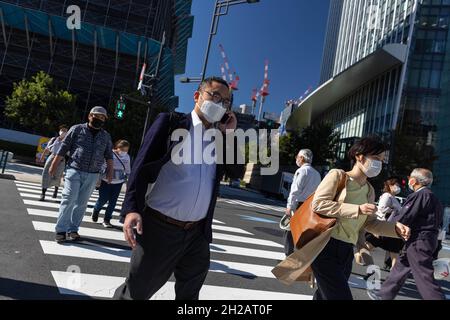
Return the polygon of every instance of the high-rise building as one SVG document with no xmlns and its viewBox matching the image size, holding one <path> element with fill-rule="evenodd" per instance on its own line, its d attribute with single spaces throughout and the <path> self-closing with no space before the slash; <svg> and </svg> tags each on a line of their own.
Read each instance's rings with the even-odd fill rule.
<svg viewBox="0 0 450 320">
<path fill-rule="evenodd" d="M 77 102 L 80 115 L 85 116 L 91 106 L 100 105 L 110 106 L 120 93 L 136 90 L 142 66 L 147 63 L 149 74 L 154 72 L 161 42 L 164 31 L 167 40 L 163 55 L 156 95 L 156 99 L 169 108 L 177 108 L 178 101 L 174 94 L 174 75 L 184 73 L 188 40 L 192 35 L 193 18 L 190 13 L 192 0 L 8 0 L 0 1 L 0 114 L 3 115 L 2 108 L 4 97 L 10 93 L 13 83 L 29 77 L 42 70 L 61 82 L 64 88 L 77 95 Z M 79 7 L 81 24 L 77 29 L 68 28 L 67 19 L 77 12 L 70 9 L 74 5 Z"/>
<path fill-rule="evenodd" d="M 323 60 L 320 79 L 320 83 L 322 84 L 333 76 L 334 64 L 339 34 L 341 18 L 343 4 L 345 0 L 330 0 L 330 6 L 326 33 L 324 50 L 323 55 Z"/>
<path fill-rule="evenodd" d="M 389 167 L 393 173 L 405 175 L 414 167 L 427 167 L 434 170 L 435 177 L 434 190 L 446 204 L 450 204 L 450 113 L 450 45 L 449 38 L 450 0 L 343 0 L 339 19 L 332 14 L 339 9 L 330 9 L 330 20 L 339 22 L 338 32 L 335 23 L 329 23 L 329 34 L 337 35 L 337 43 L 333 42 L 336 36 L 328 36 L 324 52 L 334 52 L 333 58 L 329 61 L 329 55 L 324 54 L 322 76 L 330 74 L 316 91 L 304 100 L 288 121 L 288 129 L 303 127 L 321 121 L 330 121 L 341 134 L 341 144 L 338 156 L 343 159 L 349 145 L 357 138 L 373 133 L 383 136 L 391 145 L 389 156 Z M 335 6 L 336 2 L 332 1 L 330 5 Z"/>
</svg>

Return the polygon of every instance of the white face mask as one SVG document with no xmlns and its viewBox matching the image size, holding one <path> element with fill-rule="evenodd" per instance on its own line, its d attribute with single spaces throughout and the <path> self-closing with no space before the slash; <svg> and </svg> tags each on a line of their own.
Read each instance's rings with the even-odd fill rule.
<svg viewBox="0 0 450 320">
<path fill-rule="evenodd" d="M 382 169 L 382 161 L 369 159 L 370 158 L 366 158 L 367 166 L 367 167 L 361 164 L 360 163 L 360 167 L 363 172 L 368 178 L 372 178 L 376 177 L 381 173 Z"/>
<path fill-rule="evenodd" d="M 213 102 L 214 101 L 209 101 L 205 100 L 202 105 L 200 109 L 200 110 L 205 118 L 209 123 L 213 124 L 220 121 L 224 116 L 226 112 L 226 111 L 225 107 L 224 109 L 222 103 L 218 104 Z"/>
<path fill-rule="evenodd" d="M 396 185 L 392 187 L 392 191 L 394 195 L 397 195 L 401 193 L 401 188 L 398 186 Z"/>
<path fill-rule="evenodd" d="M 67 132 L 65 131 L 61 131 L 63 130 L 59 131 L 59 135 L 63 137 L 65 136 Z"/>
<path fill-rule="evenodd" d="M 411 184 L 411 180 L 409 180 L 408 183 L 408 187 L 411 191 L 415 192 L 414 187 L 415 186 Z"/>
<path fill-rule="evenodd" d="M 119 151 L 118 154 L 121 156 L 125 156 L 128 152 L 123 151 Z"/>
</svg>

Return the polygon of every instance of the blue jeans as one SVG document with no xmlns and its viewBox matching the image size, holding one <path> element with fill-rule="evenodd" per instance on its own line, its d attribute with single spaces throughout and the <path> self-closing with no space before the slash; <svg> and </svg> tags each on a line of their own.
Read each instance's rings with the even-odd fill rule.
<svg viewBox="0 0 450 320">
<path fill-rule="evenodd" d="M 105 213 L 104 221 L 110 222 L 118 199 L 119 194 L 120 194 L 123 183 L 115 184 L 109 184 L 102 180 L 101 185 L 99 191 L 99 197 L 94 207 L 94 210 L 99 212 L 108 201 L 108 206 Z"/>
<path fill-rule="evenodd" d="M 59 215 L 55 229 L 56 233 L 71 232 L 77 232 L 84 216 L 87 207 L 88 201 L 94 190 L 99 174 L 83 172 L 72 168 L 68 168 L 66 174 L 64 184 L 64 188 L 62 192 L 62 198 L 59 211 Z"/>
</svg>

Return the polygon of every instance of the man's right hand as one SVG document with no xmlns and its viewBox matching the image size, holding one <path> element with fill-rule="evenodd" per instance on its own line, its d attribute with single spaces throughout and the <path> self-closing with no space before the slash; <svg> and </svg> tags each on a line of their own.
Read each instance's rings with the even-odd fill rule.
<svg viewBox="0 0 450 320">
<path fill-rule="evenodd" d="M 140 214 L 138 213 L 131 213 L 127 214 L 124 222 L 123 229 L 125 239 L 128 243 L 133 249 L 137 246 L 136 237 L 134 233 L 134 229 L 136 226 L 137 233 L 140 235 L 144 234 L 143 233 L 143 229 L 142 218 Z"/>
<path fill-rule="evenodd" d="M 373 204 L 367 204 L 360 205 L 359 210 L 360 208 L 360 212 L 364 215 L 368 215 L 369 216 L 374 215 L 377 211 L 378 210 L 377 206 Z"/>
</svg>

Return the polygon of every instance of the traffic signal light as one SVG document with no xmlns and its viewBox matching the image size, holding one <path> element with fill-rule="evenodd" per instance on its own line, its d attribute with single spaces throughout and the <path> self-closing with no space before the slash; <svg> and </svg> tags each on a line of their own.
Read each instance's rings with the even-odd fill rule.
<svg viewBox="0 0 450 320">
<path fill-rule="evenodd" d="M 126 106 L 126 104 L 122 97 L 117 101 L 116 105 L 115 114 L 116 119 L 121 120 L 125 119 L 124 118 Z"/>
</svg>

